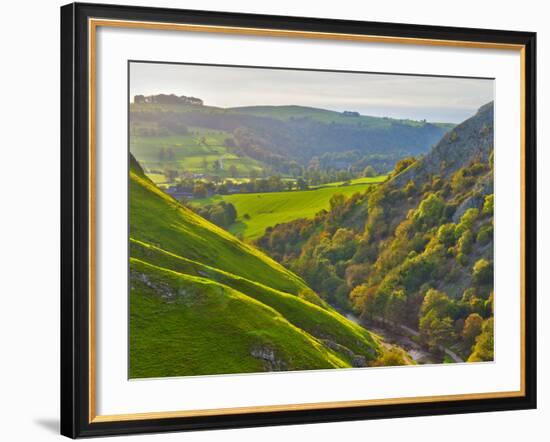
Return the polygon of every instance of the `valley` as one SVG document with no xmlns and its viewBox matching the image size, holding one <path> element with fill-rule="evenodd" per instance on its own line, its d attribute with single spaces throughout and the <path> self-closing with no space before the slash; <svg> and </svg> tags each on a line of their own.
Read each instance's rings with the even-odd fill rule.
<svg viewBox="0 0 550 442">
<path fill-rule="evenodd" d="M 477 114 L 458 125 L 365 116 L 355 112 L 337 112 L 303 106 L 257 106 L 221 108 L 188 99 L 182 104 L 170 96 L 138 98 L 130 107 L 130 378 L 258 372 L 485 361 L 493 359 L 493 241 L 492 102 L 482 107 Z"/>
</svg>

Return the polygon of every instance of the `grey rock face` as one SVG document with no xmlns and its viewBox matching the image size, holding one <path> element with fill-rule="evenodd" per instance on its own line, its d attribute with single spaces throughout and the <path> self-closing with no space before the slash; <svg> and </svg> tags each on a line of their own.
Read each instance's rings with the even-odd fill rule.
<svg viewBox="0 0 550 442">
<path fill-rule="evenodd" d="M 167 299 L 174 297 L 176 293 L 169 285 L 158 281 L 154 281 L 147 276 L 146 274 L 132 270 L 131 269 L 130 276 L 130 280 L 139 281 L 159 295 L 163 298 Z"/>
<path fill-rule="evenodd" d="M 409 180 L 413 180 L 417 186 L 429 180 L 433 176 L 438 175 L 442 178 L 448 178 L 457 170 L 467 165 L 473 160 L 487 161 L 489 154 L 493 148 L 494 110 L 493 101 L 480 108 L 476 114 L 456 127 L 444 136 L 428 154 L 391 180 L 393 184 L 399 187 L 406 185 Z"/>
<path fill-rule="evenodd" d="M 266 347 L 258 347 L 251 350 L 251 356 L 263 360 L 266 371 L 283 371 L 288 369 L 288 366 L 285 361 L 277 358 L 274 350 L 270 348 Z"/>
<path fill-rule="evenodd" d="M 455 223 L 459 223 L 460 219 L 469 208 L 476 208 L 481 209 L 485 200 L 485 196 L 494 193 L 494 188 L 492 174 L 488 175 L 476 184 L 474 188 L 471 196 L 463 201 L 457 208 L 451 220 Z"/>
</svg>

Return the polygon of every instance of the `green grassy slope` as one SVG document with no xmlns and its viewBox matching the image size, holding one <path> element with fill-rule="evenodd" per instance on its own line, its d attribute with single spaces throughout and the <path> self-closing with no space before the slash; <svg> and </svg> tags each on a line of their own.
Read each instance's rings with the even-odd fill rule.
<svg viewBox="0 0 550 442">
<path fill-rule="evenodd" d="M 132 171 L 130 186 L 130 236 L 148 243 L 161 246 L 165 250 L 253 280 L 260 274 L 265 283 L 274 288 L 296 294 L 306 286 L 303 280 L 258 250 L 240 241 L 222 229 L 210 223 L 181 205 L 157 188 L 147 179 Z"/>
<path fill-rule="evenodd" d="M 130 332 L 130 378 L 255 372 L 264 371 L 266 363 L 271 364 L 270 369 L 289 370 L 310 368 L 336 368 L 350 366 L 340 356 L 300 329 L 292 325 L 277 311 L 237 291 L 210 280 L 177 273 L 133 259 L 131 259 L 131 272 L 136 276 L 132 278 Z M 250 355 L 266 352 L 267 358 L 272 354 L 272 361 Z"/>
<path fill-rule="evenodd" d="M 132 158 L 130 193 L 131 276 L 130 311 L 130 378 L 252 372 L 268 370 L 292 370 L 349 367 L 355 364 L 358 356 L 370 362 L 384 351 L 377 340 L 367 331 L 348 320 L 310 294 L 308 302 L 300 296 L 308 288 L 301 279 L 262 253 L 196 215 L 157 189 Z"/>
<path fill-rule="evenodd" d="M 257 239 L 263 235 L 267 227 L 282 223 L 289 222 L 299 218 L 311 218 L 320 211 L 329 208 L 329 201 L 334 194 L 339 193 L 348 197 L 357 192 L 362 193 L 373 183 L 377 183 L 377 178 L 369 178 L 360 180 L 371 180 L 370 183 L 362 181 L 358 184 L 344 186 L 328 185 L 324 187 L 312 190 L 300 191 L 247 194 L 219 195 L 204 199 L 193 200 L 192 204 L 200 206 L 211 204 L 222 200 L 234 204 L 238 215 L 237 221 L 229 229 L 230 233 L 242 235 L 243 239 Z M 245 215 L 249 216 L 248 220 Z"/>
<path fill-rule="evenodd" d="M 134 240 L 131 240 L 131 256 L 142 261 L 155 262 L 158 266 L 182 274 L 205 278 L 232 288 L 278 311 L 291 323 L 317 338 L 331 340 L 345 346 L 356 353 L 371 353 L 373 348 L 377 348 L 377 343 L 365 329 L 346 319 L 326 304 L 319 297 L 314 304 L 297 296 L 274 289 L 259 282 L 240 277 L 220 270 L 176 255 L 165 251 L 157 247 Z"/>
</svg>

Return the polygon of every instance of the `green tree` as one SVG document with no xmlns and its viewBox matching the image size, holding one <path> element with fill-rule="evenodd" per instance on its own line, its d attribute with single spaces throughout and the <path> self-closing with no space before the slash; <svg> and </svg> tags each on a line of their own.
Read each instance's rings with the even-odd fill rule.
<svg viewBox="0 0 550 442">
<path fill-rule="evenodd" d="M 449 317 L 440 318 L 432 311 L 420 319 L 419 326 L 421 336 L 430 347 L 435 348 L 448 345 L 453 342 L 456 338 L 452 319 Z"/>
<path fill-rule="evenodd" d="M 425 315 L 431 312 L 435 312 L 438 317 L 442 317 L 447 315 L 449 313 L 451 305 L 451 301 L 447 294 L 443 292 L 439 291 L 435 289 L 429 289 L 426 293 L 423 300 L 421 307 L 421 314 Z"/>
<path fill-rule="evenodd" d="M 466 319 L 461 333 L 463 338 L 464 344 L 467 349 L 471 349 L 474 343 L 477 336 L 481 333 L 482 329 L 483 319 L 480 315 L 476 313 L 471 313 Z"/>
<path fill-rule="evenodd" d="M 467 255 L 471 253 L 473 245 L 474 239 L 473 232 L 472 234 L 471 230 L 467 230 L 462 233 L 457 243 L 457 253 L 460 254 Z"/>
<path fill-rule="evenodd" d="M 407 157 L 398 161 L 395 166 L 394 171 L 395 176 L 413 164 L 417 160 L 413 157 Z"/>
<path fill-rule="evenodd" d="M 308 187 L 307 182 L 302 178 L 298 178 L 296 183 L 299 190 L 306 190 Z"/>
<path fill-rule="evenodd" d="M 472 354 L 469 356 L 468 361 L 469 362 L 492 361 L 494 357 L 494 321 L 492 317 L 483 322 L 482 331 L 476 338 Z"/>
<path fill-rule="evenodd" d="M 374 177 L 378 174 L 372 165 L 367 165 L 363 171 L 363 176 L 366 177 Z"/>
<path fill-rule="evenodd" d="M 196 198 L 205 198 L 208 196 L 208 192 L 206 187 L 203 183 L 199 183 L 195 185 L 193 189 L 193 196 Z"/>
<path fill-rule="evenodd" d="M 447 248 L 455 245 L 456 241 L 456 225 L 452 223 L 442 225 L 438 230 L 437 235 L 438 240 L 442 244 Z"/>
<path fill-rule="evenodd" d="M 485 259 L 481 258 L 475 263 L 472 269 L 472 276 L 476 284 L 480 285 L 487 284 L 491 282 L 493 278 L 493 267 L 492 263 Z"/>
<path fill-rule="evenodd" d="M 442 198 L 432 192 L 426 198 L 422 200 L 417 209 L 413 215 L 413 219 L 416 225 L 420 228 L 429 228 L 439 223 L 443 214 L 445 204 Z"/>
<path fill-rule="evenodd" d="M 482 210 L 482 214 L 486 216 L 492 216 L 494 211 L 494 194 L 490 194 L 485 196 L 484 202 Z"/>
</svg>

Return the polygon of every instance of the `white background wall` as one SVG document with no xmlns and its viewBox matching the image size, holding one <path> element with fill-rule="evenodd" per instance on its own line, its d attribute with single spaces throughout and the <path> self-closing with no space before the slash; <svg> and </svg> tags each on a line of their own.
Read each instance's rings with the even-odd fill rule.
<svg viewBox="0 0 550 442">
<path fill-rule="evenodd" d="M 59 6 L 64 3 L 57 0 L 27 1 L 3 3 L 0 45 L 1 64 L 0 71 L 0 285 L 0 439 L 10 441 L 40 441 L 58 439 L 59 280 Z M 539 227 L 550 221 L 550 209 L 543 199 L 550 182 L 550 174 L 542 175 L 549 158 L 546 145 L 548 137 L 543 123 L 547 120 L 549 62 L 547 56 L 550 47 L 549 14 L 543 1 L 495 1 L 463 0 L 452 2 L 424 0 L 395 0 L 384 2 L 279 0 L 275 1 L 233 0 L 141 1 L 119 0 L 128 4 L 303 16 L 538 31 L 538 111 Z M 316 441 L 348 439 L 430 441 L 496 440 L 507 441 L 527 439 L 544 440 L 550 428 L 549 382 L 543 371 L 548 370 L 548 347 L 545 342 L 550 336 L 550 323 L 540 321 L 549 304 L 545 296 L 547 281 L 542 280 L 550 243 L 543 229 L 539 229 L 539 410 L 529 411 L 282 427 L 129 437 L 124 440 L 249 441 L 311 440 Z"/>
</svg>

